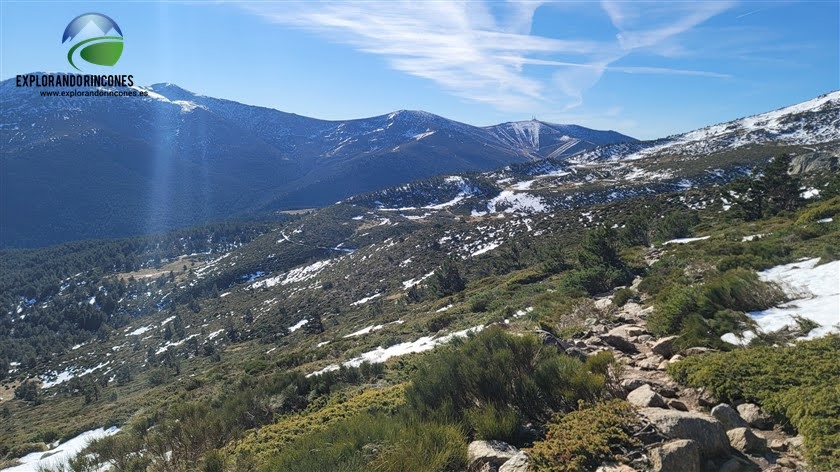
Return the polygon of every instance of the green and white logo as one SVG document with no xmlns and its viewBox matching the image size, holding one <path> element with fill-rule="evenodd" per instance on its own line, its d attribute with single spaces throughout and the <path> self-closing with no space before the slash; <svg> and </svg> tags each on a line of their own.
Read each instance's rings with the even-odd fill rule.
<svg viewBox="0 0 840 472">
<path fill-rule="evenodd" d="M 81 71 L 77 63 L 85 62 L 101 66 L 112 66 L 116 64 L 123 52 L 123 35 L 118 25 L 108 16 L 98 13 L 85 13 L 73 19 L 65 29 L 61 43 L 73 44 L 67 54 L 68 63 L 77 70 Z"/>
</svg>

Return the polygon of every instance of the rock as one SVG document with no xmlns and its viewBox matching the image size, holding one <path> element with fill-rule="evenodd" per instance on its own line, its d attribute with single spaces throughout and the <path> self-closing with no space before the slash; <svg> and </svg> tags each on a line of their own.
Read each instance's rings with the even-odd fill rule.
<svg viewBox="0 0 840 472">
<path fill-rule="evenodd" d="M 480 471 L 486 465 L 490 465 L 492 470 L 496 469 L 513 457 L 519 452 L 516 448 L 502 441 L 490 440 L 480 440 L 471 442 L 468 446 L 468 454 L 469 470 L 474 471 Z"/>
<path fill-rule="evenodd" d="M 735 457 L 726 462 L 719 468 L 718 472 L 753 472 L 756 470 L 754 465 L 745 461 L 742 459 Z"/>
<path fill-rule="evenodd" d="M 675 363 L 680 361 L 684 359 L 684 358 L 682 355 L 678 354 L 676 354 L 669 359 L 669 363 Z"/>
<path fill-rule="evenodd" d="M 717 399 L 711 394 L 703 388 L 697 389 L 698 397 L 698 403 L 702 406 L 711 408 L 719 403 L 718 402 Z"/>
<path fill-rule="evenodd" d="M 585 362 L 588 356 L 587 353 L 583 349 L 575 347 L 571 347 L 565 350 L 565 352 L 568 355 L 576 358 L 581 361 Z"/>
<path fill-rule="evenodd" d="M 609 464 L 604 464 L 597 468 L 595 472 L 636 472 L 636 470 L 629 466 L 625 464 L 621 464 L 607 463 Z"/>
<path fill-rule="evenodd" d="M 638 316 L 645 318 L 650 315 L 653 311 L 653 307 L 649 307 L 642 310 L 638 313 Z"/>
<path fill-rule="evenodd" d="M 620 386 L 626 391 L 632 391 L 637 389 L 642 386 L 647 384 L 643 379 L 639 378 L 629 378 L 621 381 Z"/>
<path fill-rule="evenodd" d="M 740 416 L 746 423 L 755 428 L 764 430 L 772 428 L 772 422 L 770 416 L 762 411 L 756 404 L 749 403 L 738 405 L 737 410 Z"/>
<path fill-rule="evenodd" d="M 730 449 L 728 437 L 723 427 L 714 417 L 698 412 L 686 412 L 656 408 L 642 408 L 638 412 L 650 421 L 662 435 L 669 439 L 689 439 L 695 441 L 700 451 L 701 458 L 708 459 L 727 455 Z"/>
<path fill-rule="evenodd" d="M 609 335 L 620 336 L 620 337 L 629 338 L 639 336 L 645 333 L 645 330 L 641 327 L 634 325 L 627 324 L 614 328 L 608 332 Z"/>
<path fill-rule="evenodd" d="M 739 427 L 727 431 L 727 435 L 732 446 L 736 449 L 744 453 L 759 455 L 762 455 L 767 449 L 766 439 L 758 436 L 747 427 Z"/>
<path fill-rule="evenodd" d="M 707 353 L 717 352 L 718 350 L 704 347 L 693 347 L 685 350 L 684 352 L 686 356 L 706 354 Z"/>
<path fill-rule="evenodd" d="M 641 343 L 643 344 L 653 340 L 655 338 L 651 335 L 647 334 L 642 334 L 644 335 L 641 335 L 636 338 L 637 342 Z"/>
<path fill-rule="evenodd" d="M 567 342 L 563 341 L 547 331 L 536 329 L 534 333 L 541 341 L 543 345 L 547 346 L 551 346 L 556 348 L 560 351 L 564 351 L 572 346 Z"/>
<path fill-rule="evenodd" d="M 608 297 L 605 298 L 595 299 L 594 304 L 595 308 L 600 309 L 598 310 L 603 310 L 607 308 L 612 305 L 612 299 Z"/>
<path fill-rule="evenodd" d="M 700 449 L 695 441 L 691 440 L 676 440 L 667 443 L 659 447 L 652 449 L 650 455 L 651 463 L 655 472 L 700 472 Z"/>
<path fill-rule="evenodd" d="M 666 360 L 664 360 L 657 366 L 657 370 L 663 371 L 667 370 L 668 365 L 669 367 L 670 362 Z"/>
<path fill-rule="evenodd" d="M 642 311 L 642 307 L 637 303 L 631 301 L 627 301 L 621 309 L 625 314 L 631 317 L 638 317 L 640 312 Z"/>
<path fill-rule="evenodd" d="M 768 442 L 768 447 L 773 450 L 778 451 L 788 451 L 788 443 L 786 439 L 773 439 Z"/>
<path fill-rule="evenodd" d="M 669 398 L 676 398 L 677 396 L 677 391 L 672 388 L 664 386 L 657 388 L 658 392 L 661 396 Z"/>
<path fill-rule="evenodd" d="M 620 336 L 605 334 L 600 336 L 600 340 L 604 343 L 623 352 L 630 353 L 634 353 L 638 352 L 637 348 L 628 340 L 625 338 Z"/>
<path fill-rule="evenodd" d="M 662 361 L 663 359 L 661 356 L 655 355 L 646 358 L 636 363 L 637 367 L 643 370 L 656 370 Z"/>
<path fill-rule="evenodd" d="M 585 342 L 582 340 L 575 340 L 574 343 L 574 347 L 581 348 L 586 348 L 587 346 L 586 342 Z"/>
<path fill-rule="evenodd" d="M 800 434 L 800 436 L 796 436 L 791 438 L 786 439 L 786 441 L 785 441 L 789 448 L 796 449 L 800 449 L 803 445 L 803 438 Z"/>
<path fill-rule="evenodd" d="M 711 411 L 712 416 L 716 418 L 723 426 L 728 431 L 737 428 L 742 428 L 750 426 L 739 415 L 737 411 L 728 404 L 723 403 L 714 407 Z"/>
<path fill-rule="evenodd" d="M 670 358 L 674 353 L 674 343 L 678 336 L 669 336 L 660 339 L 651 346 L 651 350 L 653 353 L 663 357 Z"/>
<path fill-rule="evenodd" d="M 669 399 L 666 403 L 669 408 L 680 411 L 688 411 L 688 407 L 681 401 L 674 399 Z"/>
<path fill-rule="evenodd" d="M 498 472 L 526 472 L 531 470 L 529 458 L 524 452 L 520 451 L 499 467 Z"/>
<path fill-rule="evenodd" d="M 666 404 L 663 398 L 652 389 L 649 385 L 645 384 L 629 393 L 627 397 L 627 401 L 632 404 L 639 407 L 650 407 L 665 408 Z"/>
</svg>

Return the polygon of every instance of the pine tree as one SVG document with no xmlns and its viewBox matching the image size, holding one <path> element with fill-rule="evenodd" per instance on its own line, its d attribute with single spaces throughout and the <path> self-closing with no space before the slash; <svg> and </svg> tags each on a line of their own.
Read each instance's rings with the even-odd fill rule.
<svg viewBox="0 0 840 472">
<path fill-rule="evenodd" d="M 792 211 L 797 209 L 801 205 L 802 201 L 800 194 L 800 187 L 801 183 L 799 178 L 791 175 L 788 172 L 791 160 L 790 156 L 782 154 L 774 158 L 767 166 L 764 171 L 763 180 L 767 200 L 766 210 L 771 215 L 775 215 L 782 211 Z"/>
<path fill-rule="evenodd" d="M 444 261 L 441 267 L 434 272 L 430 285 L 435 293 L 440 297 L 451 295 L 460 292 L 466 287 L 466 283 L 462 277 L 458 268 L 454 260 L 450 257 Z"/>
</svg>

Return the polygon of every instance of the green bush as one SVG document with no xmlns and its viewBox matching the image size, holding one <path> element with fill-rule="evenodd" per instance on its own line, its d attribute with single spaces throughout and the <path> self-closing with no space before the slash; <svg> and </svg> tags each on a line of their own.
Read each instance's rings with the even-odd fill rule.
<svg viewBox="0 0 840 472">
<path fill-rule="evenodd" d="M 840 335 L 833 334 L 818 339 L 798 342 L 791 347 L 757 346 L 725 353 L 718 353 L 697 357 L 690 357 L 669 367 L 669 373 L 680 383 L 694 387 L 705 387 L 720 400 L 730 402 L 744 401 L 755 402 L 779 419 L 787 420 L 803 435 L 806 455 L 812 467 L 818 470 L 840 470 L 840 385 L 837 381 L 840 376 Z"/>
<path fill-rule="evenodd" d="M 634 430 L 639 429 L 639 419 L 631 405 L 623 401 L 612 400 L 574 411 L 549 424 L 548 430 L 545 440 L 536 442 L 530 452 L 533 465 L 537 471 L 557 472 L 584 472 L 593 470 L 606 461 L 622 462 L 624 458 L 621 454 L 622 449 L 639 446 L 638 442 L 632 435 Z"/>
<path fill-rule="evenodd" d="M 693 345 L 698 346 L 725 347 L 720 340 L 720 336 L 729 332 L 740 333 L 746 329 L 751 329 L 752 325 L 744 312 L 766 309 L 784 301 L 786 297 L 784 293 L 777 285 L 760 280 L 753 271 L 738 268 L 727 271 L 698 286 L 666 285 L 656 299 L 654 311 L 648 318 L 648 328 L 658 336 L 677 334 L 681 336 L 678 345 L 683 346 Z"/>
<path fill-rule="evenodd" d="M 337 471 L 350 472 L 366 472 L 372 470 L 387 472 L 412 471 L 446 471 L 461 470 L 466 467 L 466 443 L 463 433 L 455 426 L 436 423 L 419 423 L 408 420 L 404 417 L 381 414 L 363 413 L 334 423 L 326 429 L 301 436 L 285 446 L 273 457 L 263 464 L 260 470 L 270 471 L 307 472 Z"/>
<path fill-rule="evenodd" d="M 465 414 L 465 421 L 472 431 L 472 435 L 475 439 L 486 440 L 498 440 L 510 443 L 518 443 L 517 432 L 519 428 L 519 419 L 516 413 L 510 409 L 501 409 L 492 404 L 488 404 L 481 407 L 472 408 L 467 410 Z"/>
<path fill-rule="evenodd" d="M 582 362 L 551 349 L 545 349 L 535 336 L 513 336 L 498 328 L 490 328 L 475 336 L 460 343 L 434 351 L 412 378 L 412 384 L 405 394 L 409 410 L 414 416 L 427 420 L 449 421 L 462 420 L 469 409 L 492 406 L 499 410 L 510 409 L 516 412 L 521 421 L 545 422 L 555 411 L 569 411 L 581 400 L 595 400 L 604 393 L 605 375 L 590 372 Z"/>
<path fill-rule="evenodd" d="M 612 303 L 618 307 L 622 307 L 631 299 L 635 297 L 635 291 L 626 287 L 615 292 L 612 298 Z"/>
</svg>

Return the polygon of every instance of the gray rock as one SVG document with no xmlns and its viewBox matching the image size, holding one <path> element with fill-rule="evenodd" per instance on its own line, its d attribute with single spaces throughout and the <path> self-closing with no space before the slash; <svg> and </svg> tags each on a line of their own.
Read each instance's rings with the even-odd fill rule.
<svg viewBox="0 0 840 472">
<path fill-rule="evenodd" d="M 623 352 L 628 353 L 634 353 L 638 352 L 637 348 L 630 341 L 623 337 L 609 334 L 605 334 L 600 336 L 600 340 L 604 343 Z"/>
<path fill-rule="evenodd" d="M 469 470 L 474 471 L 479 471 L 486 465 L 490 465 L 492 470 L 496 469 L 513 457 L 519 452 L 516 448 L 504 442 L 495 440 L 480 440 L 471 442 L 468 446 L 468 456 Z"/>
<path fill-rule="evenodd" d="M 524 452 L 520 451 L 515 455 L 499 467 L 498 472 L 527 472 L 531 470 L 529 458 Z"/>
<path fill-rule="evenodd" d="M 689 439 L 695 441 L 700 451 L 701 458 L 708 459 L 727 455 L 730 449 L 728 437 L 723 427 L 714 417 L 698 412 L 686 412 L 656 408 L 642 408 L 638 412 L 653 424 L 662 435 L 669 439 Z"/>
<path fill-rule="evenodd" d="M 755 434 L 752 430 L 747 427 L 739 427 L 726 432 L 732 447 L 744 453 L 759 455 L 761 455 L 766 452 L 767 448 L 766 439 Z"/>
<path fill-rule="evenodd" d="M 639 336 L 645 333 L 645 331 L 642 327 L 634 325 L 628 324 L 614 328 L 608 332 L 609 335 L 613 335 L 628 338 Z"/>
<path fill-rule="evenodd" d="M 651 464 L 654 472 L 700 472 L 700 449 L 695 441 L 691 440 L 676 440 L 667 443 L 659 447 L 652 449 L 650 453 Z"/>
<path fill-rule="evenodd" d="M 726 462 L 719 468 L 718 472 L 753 472 L 756 470 L 755 465 L 748 462 L 742 459 L 735 457 Z"/>
<path fill-rule="evenodd" d="M 714 407 L 711 411 L 712 416 L 716 418 L 723 426 L 728 431 L 737 428 L 749 427 L 748 423 L 741 418 L 737 411 L 728 404 L 723 403 Z"/>
<path fill-rule="evenodd" d="M 670 358 L 674 353 L 674 343 L 678 336 L 669 336 L 660 339 L 651 346 L 651 351 L 656 354 L 665 358 Z"/>
<path fill-rule="evenodd" d="M 543 345 L 547 346 L 551 346 L 556 348 L 560 351 L 564 351 L 572 346 L 571 344 L 560 339 L 554 335 L 544 330 L 536 329 L 534 333 L 541 341 Z"/>
<path fill-rule="evenodd" d="M 803 437 L 801 435 L 786 439 L 786 443 L 790 448 L 797 449 L 801 448 L 803 445 Z"/>
<path fill-rule="evenodd" d="M 629 466 L 625 464 L 618 464 L 610 463 L 608 464 L 604 464 L 597 468 L 595 472 L 636 472 L 636 470 Z"/>
<path fill-rule="evenodd" d="M 663 398 L 652 389 L 649 385 L 645 384 L 629 393 L 627 397 L 627 401 L 632 404 L 639 407 L 650 407 L 665 408 L 666 404 Z"/>
<path fill-rule="evenodd" d="M 643 379 L 639 378 L 629 378 L 621 381 L 620 386 L 626 391 L 632 391 L 637 389 L 642 386 L 647 384 Z"/>
<path fill-rule="evenodd" d="M 646 343 L 653 340 L 655 338 L 651 335 L 647 334 L 642 334 L 644 335 L 641 335 L 636 338 L 637 342 L 642 343 Z"/>
<path fill-rule="evenodd" d="M 662 386 L 657 389 L 658 393 L 664 397 L 671 398 L 676 398 L 677 396 L 677 391 L 672 388 L 666 386 Z"/>
<path fill-rule="evenodd" d="M 772 422 L 770 416 L 763 412 L 756 404 L 749 403 L 738 405 L 737 410 L 741 418 L 751 426 L 760 429 L 772 429 Z"/>
<path fill-rule="evenodd" d="M 667 406 L 672 409 L 680 411 L 688 411 L 688 409 L 687 405 L 683 402 L 679 400 L 674 399 L 670 399 L 668 400 L 667 401 Z"/>
<path fill-rule="evenodd" d="M 657 370 L 663 359 L 661 356 L 655 355 L 646 358 L 636 363 L 639 368 L 645 370 Z"/>
<path fill-rule="evenodd" d="M 691 347 L 684 351 L 686 356 L 698 355 L 710 353 L 715 352 L 718 350 L 704 347 Z"/>
<path fill-rule="evenodd" d="M 768 447 L 773 450 L 780 451 L 786 451 L 788 448 L 788 443 L 786 439 L 773 439 L 768 442 Z"/>
<path fill-rule="evenodd" d="M 683 356 L 679 354 L 675 354 L 669 359 L 669 363 L 675 363 L 680 361 L 684 359 L 684 357 Z"/>
</svg>

